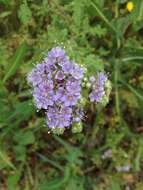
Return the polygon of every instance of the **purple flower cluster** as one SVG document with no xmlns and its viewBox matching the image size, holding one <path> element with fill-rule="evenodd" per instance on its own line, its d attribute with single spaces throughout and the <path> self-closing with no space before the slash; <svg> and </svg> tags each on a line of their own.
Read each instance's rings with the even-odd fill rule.
<svg viewBox="0 0 143 190">
<path fill-rule="evenodd" d="M 105 82 L 107 81 L 107 77 L 104 73 L 100 72 L 98 72 L 97 75 L 96 79 L 94 76 L 91 76 L 89 79 L 92 85 L 92 90 L 90 94 L 89 95 L 90 101 L 93 102 L 99 103 L 102 99 L 105 94 Z"/>
<path fill-rule="evenodd" d="M 33 95 L 36 105 L 38 109 L 46 109 L 46 118 L 47 124 L 49 128 L 63 128 L 69 126 L 76 121 L 80 121 L 82 116 L 81 109 L 77 107 L 78 102 L 81 97 L 81 83 L 85 70 L 79 65 L 70 61 L 68 57 L 63 49 L 59 47 L 56 47 L 51 50 L 41 64 L 37 64 L 28 76 L 28 81 L 33 87 Z"/>
</svg>

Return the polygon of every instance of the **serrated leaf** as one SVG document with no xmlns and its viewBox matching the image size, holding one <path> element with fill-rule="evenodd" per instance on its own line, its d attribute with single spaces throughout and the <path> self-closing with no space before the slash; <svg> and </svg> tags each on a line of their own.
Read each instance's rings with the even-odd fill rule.
<svg viewBox="0 0 143 190">
<path fill-rule="evenodd" d="M 19 123 L 28 119 L 29 119 L 29 117 L 33 115 L 35 111 L 34 106 L 31 101 L 31 100 L 27 101 L 21 102 L 16 102 L 18 103 L 14 105 L 14 107 L 13 112 L 10 112 L 10 115 L 8 119 L 7 119 L 10 124 L 12 121 L 15 126 L 19 124 Z"/>
<path fill-rule="evenodd" d="M 74 4 L 73 11 L 74 11 L 73 15 L 73 19 L 75 23 L 76 26 L 79 27 L 80 27 L 82 21 L 84 6 L 84 1 L 82 0 L 83 1 L 79 0 L 77 0 L 73 2 Z"/>
<path fill-rule="evenodd" d="M 23 24 L 27 24 L 31 18 L 32 17 L 32 13 L 29 7 L 28 6 L 27 2 L 25 0 L 24 3 L 21 4 L 19 9 L 18 14 L 20 20 Z"/>
<path fill-rule="evenodd" d="M 98 57 L 93 54 L 88 55 L 85 59 L 84 64 L 86 64 L 87 69 L 88 67 L 88 72 L 92 74 L 93 74 L 98 71 L 103 71 L 104 69 L 104 63 L 102 59 Z"/>
</svg>

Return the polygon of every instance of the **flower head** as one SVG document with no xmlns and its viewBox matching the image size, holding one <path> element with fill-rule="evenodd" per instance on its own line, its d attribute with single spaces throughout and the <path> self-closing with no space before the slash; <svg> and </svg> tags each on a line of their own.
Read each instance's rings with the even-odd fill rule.
<svg viewBox="0 0 143 190">
<path fill-rule="evenodd" d="M 81 119 L 80 113 L 77 111 L 75 115 L 75 109 L 76 111 L 78 106 L 77 104 L 80 99 L 81 95 L 81 83 L 84 73 L 84 69 L 80 67 L 80 65 L 70 61 L 68 57 L 63 49 L 59 47 L 54 47 L 48 54 L 41 64 L 36 65 L 35 67 L 28 76 L 28 81 L 33 87 L 33 95 L 35 102 L 36 107 L 39 109 L 45 109 L 46 115 L 46 120 L 48 127 L 53 129 L 60 128 L 69 127 L 72 123 Z"/>
<path fill-rule="evenodd" d="M 28 82 L 32 85 L 33 90 L 32 92 L 34 99 L 35 104 L 38 109 L 44 110 L 46 116 L 46 120 L 47 126 L 55 133 L 57 130 L 57 133 L 63 133 L 66 127 L 72 127 L 72 131 L 77 132 L 82 131 L 82 121 L 84 117 L 84 113 L 83 108 L 88 100 L 81 94 L 88 94 L 84 91 L 82 92 L 82 86 L 87 88 L 89 93 L 90 90 L 89 98 L 91 102 L 99 103 L 104 102 L 105 105 L 108 101 L 111 88 L 111 84 L 107 78 L 107 75 L 102 72 L 98 72 L 96 77 L 90 76 L 88 81 L 87 75 L 85 78 L 84 76 L 86 69 L 82 67 L 78 64 L 70 60 L 66 54 L 65 50 L 59 47 L 55 47 L 50 50 L 48 54 L 43 60 L 41 64 L 37 64 L 34 68 L 29 74 L 27 78 Z"/>
<path fill-rule="evenodd" d="M 98 73 L 97 74 L 97 78 L 96 76 L 95 82 L 92 83 L 92 90 L 90 94 L 89 95 L 90 101 L 93 102 L 99 103 L 102 99 L 105 94 L 105 82 L 107 81 L 107 77 L 104 73 L 100 72 Z"/>
</svg>

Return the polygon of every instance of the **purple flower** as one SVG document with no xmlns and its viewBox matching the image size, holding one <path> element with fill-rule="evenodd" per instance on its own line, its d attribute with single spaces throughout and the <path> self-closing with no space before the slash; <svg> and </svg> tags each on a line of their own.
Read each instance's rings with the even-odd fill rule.
<svg viewBox="0 0 143 190">
<path fill-rule="evenodd" d="M 57 119 L 58 119 L 58 127 L 66 127 L 70 126 L 71 122 L 71 117 L 72 109 L 68 107 L 64 107 L 60 109 L 60 112 Z"/>
<path fill-rule="evenodd" d="M 54 99 L 55 101 L 60 102 L 61 98 L 65 95 L 66 92 L 64 88 L 63 87 L 59 87 L 55 94 Z"/>
<path fill-rule="evenodd" d="M 81 66 L 75 63 L 74 64 L 73 63 L 74 67 L 72 71 L 71 72 L 72 76 L 76 79 L 78 80 L 83 78 L 83 76 L 84 72 L 85 72 L 83 68 L 79 67 Z"/>
<path fill-rule="evenodd" d="M 52 49 L 48 54 L 48 59 L 50 60 L 54 63 L 57 62 L 60 66 L 61 63 L 66 61 L 67 59 L 66 54 L 65 56 L 65 51 L 61 48 L 60 47 L 56 47 Z"/>
<path fill-rule="evenodd" d="M 84 69 L 77 64 L 70 61 L 66 55 L 63 49 L 59 47 L 55 47 L 49 52 L 47 58 L 46 56 L 41 64 L 37 64 L 30 74 L 28 76 L 28 81 L 33 87 L 33 95 L 35 102 L 36 107 L 39 109 L 45 109 L 46 113 L 46 121 L 49 128 L 62 128 L 70 126 L 75 121 L 81 120 L 81 114 L 76 111 L 78 106 L 77 104 L 81 96 L 81 86 L 82 78 L 84 73 Z"/>
<path fill-rule="evenodd" d="M 76 95 L 80 94 L 81 89 L 80 82 L 78 81 L 73 81 L 75 82 L 69 81 L 68 81 L 66 85 L 66 88 L 68 92 Z"/>
<path fill-rule="evenodd" d="M 53 95 L 54 97 L 53 91 L 47 91 L 43 90 L 43 92 L 41 89 L 37 88 L 35 88 L 33 92 L 33 96 L 34 96 L 35 103 L 38 109 L 46 109 L 49 107 L 47 106 L 52 106 L 54 104 Z"/>
<path fill-rule="evenodd" d="M 75 117 L 73 121 L 76 122 L 80 122 L 81 120 L 81 118 L 77 116 L 78 117 Z"/>
<path fill-rule="evenodd" d="M 65 114 L 67 118 L 70 118 L 72 113 L 72 108 L 71 107 L 67 107 L 64 106 L 61 108 L 61 112 L 64 116 Z"/>
<path fill-rule="evenodd" d="M 91 102 L 97 102 L 97 103 L 101 101 L 102 97 L 106 94 L 105 93 L 104 89 L 99 89 L 101 90 L 98 89 L 96 90 L 94 90 L 94 91 L 90 93 L 89 97 Z"/>
<path fill-rule="evenodd" d="M 106 82 L 107 78 L 107 77 L 104 73 L 100 72 L 97 74 L 97 77 L 98 83 L 102 84 L 103 86 L 105 82 Z"/>
<path fill-rule="evenodd" d="M 97 74 L 97 79 L 96 77 L 95 82 L 93 86 L 92 85 L 92 90 L 90 94 L 89 95 L 90 100 L 91 102 L 95 102 L 97 103 L 101 101 L 103 96 L 105 95 L 105 88 L 104 90 L 105 86 L 105 83 L 107 79 L 107 76 L 103 73 L 101 72 Z"/>
<path fill-rule="evenodd" d="M 77 103 L 80 97 L 80 94 L 75 94 L 77 95 L 74 94 L 68 93 L 64 95 L 61 99 L 61 100 L 64 104 L 66 106 L 75 106 Z"/>
<path fill-rule="evenodd" d="M 56 74 L 55 78 L 58 80 L 63 80 L 65 77 L 64 73 L 62 71 L 58 71 Z"/>
<path fill-rule="evenodd" d="M 39 84 L 39 89 L 42 91 L 48 92 L 53 90 L 54 86 L 53 81 L 51 80 L 46 80 L 48 81 L 43 81 L 43 82 Z"/>
<path fill-rule="evenodd" d="M 30 74 L 29 74 L 27 79 L 29 83 L 30 83 L 34 86 L 41 84 L 43 82 L 44 82 L 48 81 L 51 77 L 51 76 L 47 67 L 46 64 L 38 64 L 37 63 L 36 68 L 34 68 Z"/>
<path fill-rule="evenodd" d="M 27 78 L 28 82 L 32 84 L 34 86 L 38 85 L 41 81 L 41 78 L 40 73 L 37 72 L 36 69 L 33 69 L 29 74 Z"/>
<path fill-rule="evenodd" d="M 72 109 L 68 107 L 62 107 L 58 109 L 57 107 L 53 108 L 55 107 L 51 108 L 50 107 L 47 113 L 47 123 L 50 128 L 54 128 L 52 127 L 56 128 L 57 127 L 62 128 L 70 126 L 71 122 L 71 117 Z"/>
<path fill-rule="evenodd" d="M 73 72 L 74 66 L 71 62 L 67 61 L 65 62 L 60 66 L 62 66 L 62 70 L 65 72 L 63 73 L 70 74 Z"/>
<path fill-rule="evenodd" d="M 83 108 L 77 108 L 74 110 L 74 114 L 73 121 L 76 122 L 80 122 L 84 117 L 84 113 Z"/>
<path fill-rule="evenodd" d="M 90 82 L 95 82 L 95 80 L 96 80 L 94 76 L 90 76 L 89 79 Z"/>
<path fill-rule="evenodd" d="M 57 120 L 58 112 L 58 108 L 56 107 L 49 107 L 48 112 L 47 110 L 47 115 L 46 120 L 49 128 L 57 127 L 58 121 Z"/>
<path fill-rule="evenodd" d="M 45 65 L 48 72 L 52 74 L 55 70 L 56 72 L 57 67 L 54 63 L 53 65 L 53 62 L 47 57 L 45 58 L 44 58 L 43 62 Z"/>
</svg>

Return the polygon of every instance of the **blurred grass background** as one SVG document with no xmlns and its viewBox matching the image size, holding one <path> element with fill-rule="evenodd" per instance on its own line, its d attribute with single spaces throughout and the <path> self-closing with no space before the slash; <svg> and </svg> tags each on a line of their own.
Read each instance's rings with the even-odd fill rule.
<svg viewBox="0 0 143 190">
<path fill-rule="evenodd" d="M 127 0 L 16 0 L 0 0 L 0 190 L 143 190 L 143 78 L 143 0 L 133 0 L 134 7 L 132 11 L 127 10 Z M 73 59 L 77 62 L 86 66 L 89 72 L 94 74 L 95 70 L 103 70 L 107 71 L 113 87 L 109 103 L 105 109 L 100 112 L 95 113 L 94 120 L 89 123 L 84 123 L 84 129 L 83 133 L 77 134 L 66 133 L 60 137 L 49 134 L 42 117 L 41 113 L 36 112 L 32 99 L 29 86 L 27 85 L 26 78 L 27 74 L 31 69 L 35 63 L 39 62 L 48 50 L 57 44 L 62 45 Z"/>
</svg>

